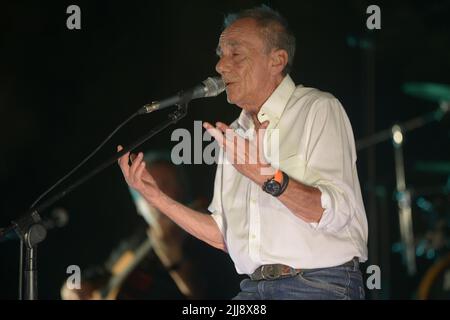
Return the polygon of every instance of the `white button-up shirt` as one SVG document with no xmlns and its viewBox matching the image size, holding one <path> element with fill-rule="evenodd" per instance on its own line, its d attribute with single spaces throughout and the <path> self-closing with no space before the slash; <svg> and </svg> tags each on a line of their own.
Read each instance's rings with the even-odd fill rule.
<svg viewBox="0 0 450 320">
<path fill-rule="evenodd" d="M 340 102 L 333 95 L 311 88 L 296 86 L 288 74 L 261 108 L 257 115 L 259 122 L 270 121 L 264 139 L 264 148 L 266 155 L 270 144 L 267 139 L 271 129 L 278 129 L 279 140 L 278 163 L 272 166 L 278 167 L 293 179 L 321 190 L 321 203 L 324 212 L 319 223 L 309 223 L 296 216 L 277 198 L 263 191 L 261 187 L 237 171 L 221 149 L 215 179 L 213 200 L 208 208 L 223 235 L 226 246 L 238 273 L 251 275 L 260 265 L 278 263 L 297 268 L 317 268 L 337 266 L 358 256 L 361 262 L 367 260 L 367 221 L 357 174 L 354 138 L 349 120 Z M 230 126 L 239 134 L 247 133 L 255 127 L 252 118 L 243 110 L 238 119 Z"/>
</svg>

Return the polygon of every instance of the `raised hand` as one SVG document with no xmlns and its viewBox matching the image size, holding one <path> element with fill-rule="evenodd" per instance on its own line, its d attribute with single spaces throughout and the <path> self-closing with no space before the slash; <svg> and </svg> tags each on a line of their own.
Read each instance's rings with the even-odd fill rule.
<svg viewBox="0 0 450 320">
<path fill-rule="evenodd" d="M 159 196 L 161 192 L 155 180 L 150 174 L 146 168 L 146 164 L 143 160 L 143 153 L 139 152 L 137 156 L 128 152 L 119 158 L 118 162 L 123 174 L 126 181 L 129 186 L 137 191 L 149 201 Z M 119 152 L 124 149 L 120 144 L 117 148 L 117 151 Z M 131 159 L 131 165 L 128 163 Z"/>
</svg>

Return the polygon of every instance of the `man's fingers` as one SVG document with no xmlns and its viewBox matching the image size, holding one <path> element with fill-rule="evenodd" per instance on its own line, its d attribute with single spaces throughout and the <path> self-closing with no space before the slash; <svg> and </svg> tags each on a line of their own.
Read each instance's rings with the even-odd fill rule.
<svg viewBox="0 0 450 320">
<path fill-rule="evenodd" d="M 213 127 L 209 122 L 203 122 L 203 127 L 207 130 Z"/>
<path fill-rule="evenodd" d="M 261 138 L 264 134 L 266 130 L 270 123 L 268 122 L 270 121 L 266 121 L 262 123 L 258 130 L 258 136 Z"/>
<path fill-rule="evenodd" d="M 145 170 L 145 163 L 143 160 L 139 165 L 135 173 L 135 176 L 134 177 L 136 181 L 138 181 L 142 179 L 142 175 L 144 170 Z"/>
<path fill-rule="evenodd" d="M 139 152 L 137 156 L 134 159 L 131 166 L 130 167 L 130 172 L 129 170 L 130 176 L 133 180 L 135 178 L 135 174 L 137 169 L 142 162 L 143 157 L 143 153 L 141 152 Z"/>
<path fill-rule="evenodd" d="M 264 136 L 266 132 L 266 129 L 268 125 L 268 121 L 266 121 L 261 127 L 257 134 L 257 138 L 255 142 L 255 146 L 257 154 L 257 161 L 261 163 L 267 163 L 267 161 L 264 154 Z"/>
<path fill-rule="evenodd" d="M 129 152 L 120 157 L 118 161 L 118 162 L 124 176 L 127 179 L 129 175 L 129 167 L 128 162 L 129 156 Z M 120 145 L 118 145 L 117 150 L 119 152 L 123 150 L 123 147 Z"/>
<path fill-rule="evenodd" d="M 243 138 L 227 125 L 221 122 L 217 122 L 216 125 L 224 134 L 224 149 L 226 149 L 228 155 L 232 163 L 236 163 L 241 164 L 246 163 L 247 155 L 248 139 Z"/>
<path fill-rule="evenodd" d="M 229 126 L 221 122 L 217 122 L 216 125 L 216 127 L 220 129 L 223 133 L 226 133 L 226 130 L 231 130 Z"/>
<path fill-rule="evenodd" d="M 224 145 L 224 137 L 221 131 L 207 122 L 206 121 L 203 125 L 203 126 L 207 131 L 218 143 L 220 147 L 223 147 Z"/>
<path fill-rule="evenodd" d="M 269 121 L 265 121 L 261 124 L 260 129 L 266 129 L 270 123 Z"/>
<path fill-rule="evenodd" d="M 143 160 L 143 155 L 142 151 L 137 154 L 131 154 L 128 152 L 121 157 L 120 157 L 118 161 L 121 169 L 125 178 L 127 182 L 130 186 L 134 186 L 134 184 L 142 179 L 143 173 L 145 169 L 145 163 Z M 118 153 L 124 149 L 120 144 L 117 148 Z M 129 163 L 130 159 L 132 163 L 130 167 Z"/>
<path fill-rule="evenodd" d="M 236 142 L 235 141 L 243 138 L 240 137 L 240 136 L 235 133 L 235 131 L 225 124 L 220 122 L 217 122 L 216 125 L 222 132 L 225 139 L 224 142 L 225 147 L 227 144 L 232 145 L 234 146 Z"/>
<path fill-rule="evenodd" d="M 270 123 L 268 122 L 270 121 L 267 121 L 263 122 L 258 130 L 257 134 L 258 144 L 258 145 L 262 144 L 262 143 L 266 130 Z"/>
</svg>

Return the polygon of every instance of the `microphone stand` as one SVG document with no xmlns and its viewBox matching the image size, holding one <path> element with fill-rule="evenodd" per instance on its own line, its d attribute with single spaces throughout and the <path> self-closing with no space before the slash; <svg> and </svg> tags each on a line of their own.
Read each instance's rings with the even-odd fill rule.
<svg viewBox="0 0 450 320">
<path fill-rule="evenodd" d="M 19 289 L 19 300 L 35 300 L 38 298 L 37 281 L 37 245 L 45 239 L 47 231 L 43 225 L 42 220 L 39 214 L 43 211 L 87 181 L 111 165 L 117 162 L 118 159 L 128 152 L 133 150 L 157 134 L 186 116 L 187 112 L 189 99 L 184 99 L 183 103 L 177 104 L 177 110 L 169 114 L 167 119 L 149 132 L 127 147 L 110 158 L 87 174 L 80 178 L 63 190 L 39 205 L 32 208 L 19 218 L 13 221 L 10 226 L 4 229 L 0 229 L 0 239 L 7 235 L 10 231 L 14 230 L 20 238 Z M 25 281 L 22 281 L 23 277 Z"/>
</svg>

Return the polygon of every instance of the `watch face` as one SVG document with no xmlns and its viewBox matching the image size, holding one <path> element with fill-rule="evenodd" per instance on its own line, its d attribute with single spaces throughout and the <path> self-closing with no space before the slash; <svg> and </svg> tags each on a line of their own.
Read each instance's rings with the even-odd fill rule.
<svg viewBox="0 0 450 320">
<path fill-rule="evenodd" d="M 281 188 L 281 184 L 274 180 L 271 180 L 267 182 L 266 187 L 266 192 L 270 193 L 271 194 L 277 194 L 280 192 Z"/>
</svg>

